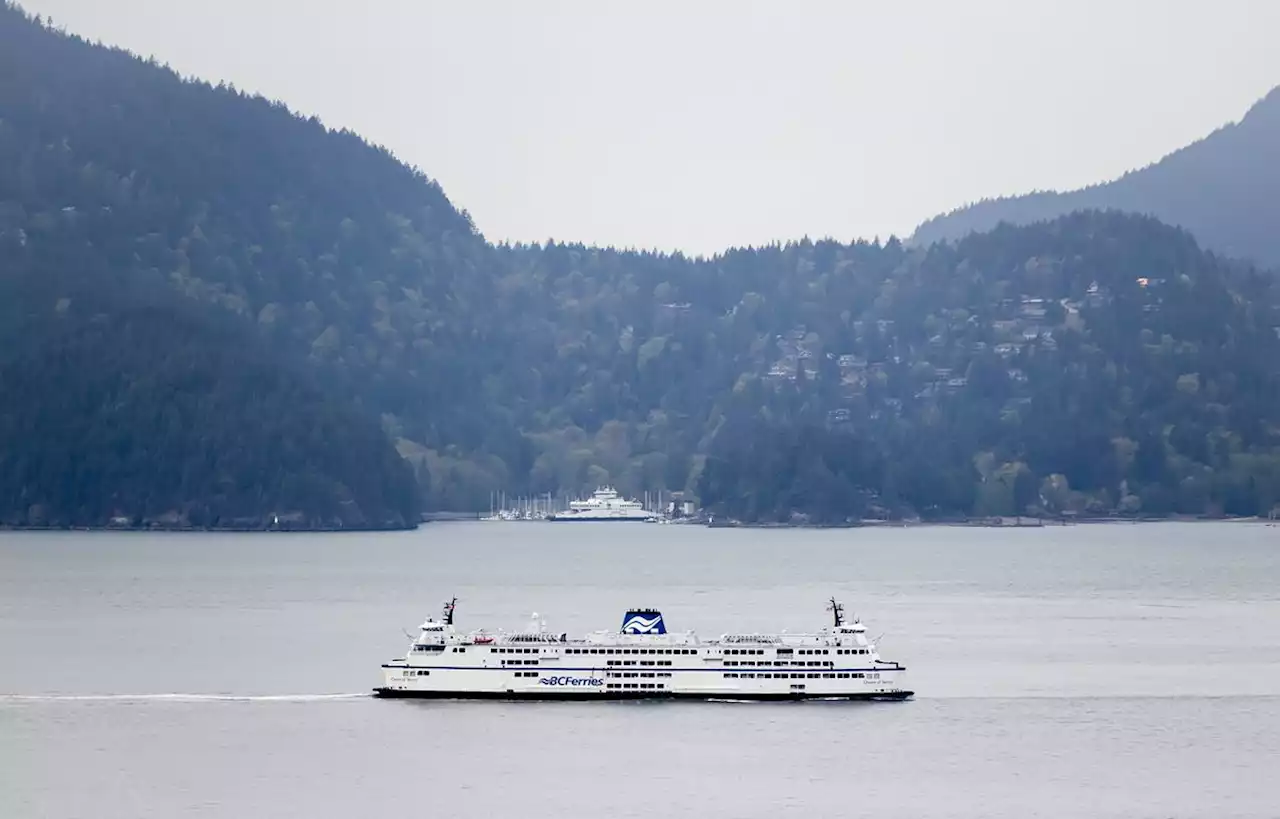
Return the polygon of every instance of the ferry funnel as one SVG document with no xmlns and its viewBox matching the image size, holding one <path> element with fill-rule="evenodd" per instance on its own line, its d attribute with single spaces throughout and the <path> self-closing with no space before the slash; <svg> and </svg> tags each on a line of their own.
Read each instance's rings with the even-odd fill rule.
<svg viewBox="0 0 1280 819">
<path fill-rule="evenodd" d="M 623 619 L 621 634 L 665 634 L 666 630 L 661 613 L 657 609 L 640 608 L 628 610 Z"/>
</svg>

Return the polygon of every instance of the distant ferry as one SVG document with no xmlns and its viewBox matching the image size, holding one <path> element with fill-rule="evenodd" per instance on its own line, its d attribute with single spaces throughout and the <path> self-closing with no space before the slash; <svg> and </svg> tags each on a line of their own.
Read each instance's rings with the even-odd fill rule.
<svg viewBox="0 0 1280 819">
<path fill-rule="evenodd" d="M 627 611 L 619 631 L 598 631 L 577 640 L 548 632 L 536 613 L 529 628 L 515 633 L 476 631 L 463 635 L 454 625 L 455 599 L 445 605 L 443 621 L 426 620 L 404 657 L 383 664 L 384 685 L 373 690 L 380 697 L 603 700 L 643 698 L 664 699 L 792 700 L 797 699 L 904 700 L 914 695 L 906 686 L 904 665 L 882 659 L 861 622 L 846 623 L 840 603 L 830 600 L 833 623 L 812 634 L 726 634 L 715 640 L 701 641 L 693 632 L 667 633 L 661 612 L 643 607 Z"/>
<path fill-rule="evenodd" d="M 596 490 L 590 499 L 582 501 L 571 501 L 567 510 L 550 514 L 547 519 L 556 522 L 574 521 L 583 522 L 593 521 L 600 522 L 608 521 L 613 522 L 629 521 L 638 522 L 654 522 L 660 519 L 658 515 L 645 509 L 641 503 L 623 498 L 611 487 L 603 487 Z"/>
</svg>

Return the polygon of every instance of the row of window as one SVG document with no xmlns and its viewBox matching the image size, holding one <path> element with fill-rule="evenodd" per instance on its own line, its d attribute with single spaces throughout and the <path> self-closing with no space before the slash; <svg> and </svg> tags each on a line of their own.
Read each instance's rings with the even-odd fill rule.
<svg viewBox="0 0 1280 819">
<path fill-rule="evenodd" d="M 665 684 L 661 683 L 608 683 L 605 688 L 612 689 L 661 689 L 665 688 Z"/>
<path fill-rule="evenodd" d="M 635 661 L 629 660 L 607 660 L 606 664 L 610 666 L 618 665 L 625 666 L 639 665 L 644 666 L 671 666 L 673 662 L 668 660 L 664 661 L 660 660 L 639 660 Z"/>
<path fill-rule="evenodd" d="M 569 648 L 564 651 L 568 654 L 646 654 L 651 655 L 655 654 L 666 655 L 690 655 L 697 654 L 697 649 L 653 649 L 633 648 L 603 649 Z"/>
<path fill-rule="evenodd" d="M 807 679 L 860 679 L 864 678 L 879 679 L 879 673 L 850 672 L 804 673 L 778 674 L 762 673 L 735 673 L 731 672 L 723 674 L 724 678 L 735 679 Z"/>
<path fill-rule="evenodd" d="M 515 672 L 514 676 L 518 678 L 525 677 L 538 677 L 540 672 L 534 671 L 519 671 Z"/>
<path fill-rule="evenodd" d="M 612 655 L 616 654 L 629 655 L 698 655 L 697 649 L 583 649 L 567 648 L 564 653 L 570 655 Z M 539 648 L 518 648 L 492 647 L 491 652 L 502 654 L 518 654 L 539 653 Z M 724 655 L 764 655 L 764 649 L 724 649 Z M 443 646 L 423 645 L 414 645 L 412 650 L 416 652 L 443 651 Z M 831 651 L 827 649 L 799 649 L 798 653 L 804 655 L 827 655 Z M 836 654 L 869 654 L 869 649 L 837 649 Z M 468 647 L 462 646 L 448 649 L 454 653 L 465 653 Z M 779 656 L 790 653 L 789 649 L 778 649 Z"/>
<path fill-rule="evenodd" d="M 786 667 L 790 666 L 801 667 L 831 667 L 834 665 L 833 661 L 779 661 L 772 663 L 768 660 L 760 661 L 739 661 L 727 660 L 722 663 L 726 666 L 768 666 L 772 664 L 780 667 Z"/>
<path fill-rule="evenodd" d="M 503 660 L 502 662 L 503 666 L 526 665 L 537 665 L 540 661 L 536 659 L 508 660 Z"/>
<path fill-rule="evenodd" d="M 669 678 L 673 675 L 669 672 L 613 672 L 605 674 L 610 679 L 622 678 L 655 678 Z"/>
<path fill-rule="evenodd" d="M 431 673 L 429 670 L 411 670 L 406 672 L 406 676 L 427 676 Z"/>
</svg>

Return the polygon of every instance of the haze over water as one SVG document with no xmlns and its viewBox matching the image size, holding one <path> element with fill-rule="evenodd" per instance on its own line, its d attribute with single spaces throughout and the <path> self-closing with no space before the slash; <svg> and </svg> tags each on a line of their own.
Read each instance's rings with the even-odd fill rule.
<svg viewBox="0 0 1280 819">
<path fill-rule="evenodd" d="M 350 817 L 402 812 L 434 817 L 671 816 L 1272 817 L 1280 803 L 1280 785 L 1271 772 L 1280 747 L 1280 529 L 1259 524 L 1150 524 L 1010 530 L 934 528 L 826 531 L 435 523 L 412 533 L 324 535 L 0 533 L 0 817 Z M 461 627 L 518 628 L 535 609 L 555 632 L 615 628 L 628 605 L 655 605 L 675 631 L 693 627 L 706 639 L 727 631 L 809 630 L 826 623 L 825 599 L 834 593 L 882 639 L 881 653 L 909 665 L 917 699 L 903 704 L 377 702 L 364 695 L 378 682 L 378 663 L 403 652 L 410 630 L 455 593 Z"/>
</svg>

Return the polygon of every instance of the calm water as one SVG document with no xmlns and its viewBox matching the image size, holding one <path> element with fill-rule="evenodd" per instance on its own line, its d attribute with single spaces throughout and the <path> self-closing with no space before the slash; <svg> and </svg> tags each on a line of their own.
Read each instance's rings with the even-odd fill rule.
<svg viewBox="0 0 1280 819">
<path fill-rule="evenodd" d="M 1119 525 L 1019 530 L 761 531 L 472 523 L 431 525 L 413 533 L 305 536 L 0 533 L 0 818 L 359 817 L 406 812 L 418 817 L 832 817 L 1276 817 L 1280 803 L 1280 529 L 1256 524 Z M 882 655 L 909 664 L 917 700 L 902 704 L 474 703 L 375 701 L 363 695 L 378 682 L 378 663 L 404 651 L 404 633 L 457 593 L 460 626 L 517 627 L 536 609 L 557 632 L 614 627 L 628 605 L 658 605 L 671 628 L 701 632 L 810 629 L 825 622 L 824 600 L 835 593 L 882 638 Z"/>
</svg>

